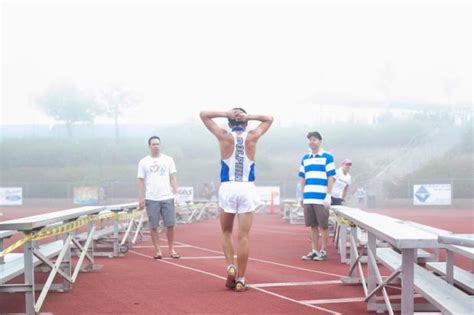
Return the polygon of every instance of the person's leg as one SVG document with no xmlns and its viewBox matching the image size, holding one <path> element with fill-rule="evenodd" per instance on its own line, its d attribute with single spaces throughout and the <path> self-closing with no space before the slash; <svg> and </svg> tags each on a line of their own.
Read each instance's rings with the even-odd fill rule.
<svg viewBox="0 0 474 315">
<path fill-rule="evenodd" d="M 234 182 L 227 182 L 220 185 L 218 197 L 219 199 L 219 210 L 220 214 L 219 216 L 222 234 L 222 245 L 227 265 L 226 269 L 227 277 L 225 286 L 230 289 L 234 289 L 236 285 L 237 268 L 234 262 L 234 249 L 232 243 L 232 234 L 235 215 L 237 212 L 237 197 L 234 195 L 240 191 Z"/>
<path fill-rule="evenodd" d="M 159 234 L 157 228 L 152 228 L 150 232 L 150 233 L 152 240 L 153 245 L 155 249 L 156 254 L 155 256 L 157 257 L 162 256 L 161 247 L 160 249 L 159 240 Z"/>
<path fill-rule="evenodd" d="M 232 235 L 233 225 L 235 214 L 233 213 L 227 213 L 220 207 L 220 215 L 219 215 L 221 227 L 222 235 L 222 245 L 227 264 L 228 265 L 234 265 L 234 252 L 232 244 Z"/>
<path fill-rule="evenodd" d="M 319 230 L 318 226 L 313 226 L 315 227 L 311 227 L 311 231 L 312 247 L 313 251 L 314 251 L 318 252 L 319 238 Z"/>
<path fill-rule="evenodd" d="M 321 248 L 322 250 L 326 250 L 329 232 L 328 230 L 329 224 L 329 208 L 327 208 L 323 206 L 319 206 L 317 209 L 317 216 L 320 229 L 322 237 L 322 243 Z"/>
<path fill-rule="evenodd" d="M 236 284 L 235 279 L 237 275 L 237 268 L 234 262 L 234 251 L 232 243 L 232 237 L 233 225 L 235 214 L 233 213 L 227 213 L 220 207 L 220 219 L 222 234 L 222 245 L 227 265 L 227 277 L 226 281 L 225 286 L 230 289 L 234 289 Z"/>
<path fill-rule="evenodd" d="M 159 203 L 156 201 L 149 200 L 145 200 L 145 204 L 147 213 L 148 214 L 150 229 L 150 233 L 153 245 L 155 249 L 155 258 L 161 258 L 162 254 L 161 249 L 159 243 L 159 235 L 158 231 L 159 217 Z"/>
<path fill-rule="evenodd" d="M 253 221 L 254 216 L 254 212 L 248 212 L 244 213 L 238 215 L 239 226 L 238 237 L 238 250 L 237 254 L 238 272 L 238 278 L 244 278 L 249 255 L 249 235 L 250 231 Z"/>
<path fill-rule="evenodd" d="M 310 204 L 305 204 L 304 207 L 304 215 L 305 225 L 310 228 L 309 232 L 310 236 L 312 250 L 309 253 L 301 257 L 304 260 L 313 260 L 313 259 L 317 254 L 317 250 L 318 246 L 319 236 L 315 230 L 316 229 L 317 231 L 317 221 L 315 212 L 314 207 L 314 205 Z"/>
<path fill-rule="evenodd" d="M 316 214 L 319 228 L 318 235 L 320 231 L 322 240 L 321 249 L 318 256 L 314 258 L 317 260 L 325 260 L 327 256 L 326 251 L 329 232 L 328 231 L 329 212 L 329 208 L 327 208 L 321 205 L 317 205 L 316 210 Z"/>
<path fill-rule="evenodd" d="M 309 238 L 311 242 L 312 253 L 313 252 L 317 252 L 317 245 L 315 247 L 315 243 L 313 235 L 313 228 L 310 228 L 309 237 Z M 317 244 L 317 240 L 316 243 Z"/>
<path fill-rule="evenodd" d="M 177 254 L 174 249 L 174 245 L 175 227 L 173 226 L 169 227 L 167 227 L 167 236 L 169 252 L 170 255 L 173 256 L 177 255 Z"/>
<path fill-rule="evenodd" d="M 164 226 L 166 227 L 166 232 L 168 244 L 169 251 L 169 255 L 173 258 L 179 258 L 179 256 L 174 249 L 175 225 L 176 227 L 176 216 L 174 204 L 174 199 L 160 201 L 161 206 L 160 208 L 161 212 L 161 216 L 163 219 Z"/>
<path fill-rule="evenodd" d="M 324 228 L 326 229 L 320 229 L 321 233 L 321 238 L 322 242 L 321 243 L 321 250 L 323 250 L 325 251 L 327 246 L 328 238 L 329 233 L 328 228 Z M 318 233 L 319 235 L 319 230 Z"/>
</svg>

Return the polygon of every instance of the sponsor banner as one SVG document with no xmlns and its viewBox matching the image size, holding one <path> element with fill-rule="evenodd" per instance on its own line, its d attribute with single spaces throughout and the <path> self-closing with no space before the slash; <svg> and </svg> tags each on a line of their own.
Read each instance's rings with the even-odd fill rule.
<svg viewBox="0 0 474 315">
<path fill-rule="evenodd" d="M 422 185 L 413 185 L 413 199 L 414 205 L 451 205 L 452 192 L 451 188 L 451 184 L 426 184 Z"/>
<path fill-rule="evenodd" d="M 22 205 L 23 198 L 22 195 L 22 188 L 20 187 L 0 187 L 0 205 Z"/>
<path fill-rule="evenodd" d="M 73 202 L 74 204 L 85 205 L 97 205 L 99 202 L 99 189 L 100 188 L 91 186 L 89 187 L 74 187 L 74 197 Z"/>
<path fill-rule="evenodd" d="M 271 204 L 272 199 L 273 197 L 273 204 L 275 205 L 279 205 L 280 203 L 280 187 L 278 186 L 257 186 L 257 191 L 261 202 L 265 203 L 266 204 Z"/>
<path fill-rule="evenodd" d="M 193 202 L 194 198 L 194 194 L 193 187 L 191 186 L 185 186 L 181 187 L 178 187 L 177 200 L 178 198 L 178 204 L 183 204 L 187 202 Z"/>
</svg>

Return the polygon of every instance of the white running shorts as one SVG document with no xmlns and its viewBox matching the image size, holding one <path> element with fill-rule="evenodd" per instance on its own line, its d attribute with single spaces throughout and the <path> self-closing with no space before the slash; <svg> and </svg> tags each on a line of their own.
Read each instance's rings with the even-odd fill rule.
<svg viewBox="0 0 474 315">
<path fill-rule="evenodd" d="M 221 208 L 227 213 L 232 213 L 237 214 L 250 212 L 255 211 L 260 202 L 255 184 L 252 182 L 238 182 L 230 181 L 228 182 L 223 182 L 220 187 L 218 192 L 219 206 Z"/>
</svg>

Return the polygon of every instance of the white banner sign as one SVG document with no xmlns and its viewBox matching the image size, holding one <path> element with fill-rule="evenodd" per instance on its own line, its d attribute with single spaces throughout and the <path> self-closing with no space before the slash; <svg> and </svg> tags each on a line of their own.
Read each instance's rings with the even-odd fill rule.
<svg viewBox="0 0 474 315">
<path fill-rule="evenodd" d="M 178 203 L 181 204 L 188 202 L 193 202 L 194 197 L 193 188 L 194 187 L 188 187 L 184 186 L 178 188 Z"/>
<path fill-rule="evenodd" d="M 451 199 L 452 193 L 451 188 L 451 184 L 427 184 L 423 185 L 413 185 L 413 199 L 414 205 L 451 205 Z"/>
<path fill-rule="evenodd" d="M 275 205 L 279 205 L 280 203 L 280 187 L 278 186 L 257 186 L 257 191 L 261 202 L 262 202 L 266 204 L 271 204 L 273 198 L 273 204 Z"/>
<path fill-rule="evenodd" d="M 0 205 L 22 205 L 23 198 L 22 197 L 22 188 L 20 187 L 4 187 L 0 188 Z"/>
</svg>

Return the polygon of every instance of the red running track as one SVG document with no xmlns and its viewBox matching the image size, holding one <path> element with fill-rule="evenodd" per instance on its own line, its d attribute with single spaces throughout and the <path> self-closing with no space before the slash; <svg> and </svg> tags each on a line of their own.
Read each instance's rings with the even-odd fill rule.
<svg viewBox="0 0 474 315">
<path fill-rule="evenodd" d="M 220 231 L 217 219 L 179 226 L 177 232 L 177 249 L 183 258 L 178 260 L 167 258 L 161 261 L 151 259 L 154 252 L 151 242 L 148 238 L 132 249 L 124 258 L 97 258 L 95 263 L 104 265 L 101 270 L 80 274 L 71 291 L 64 293 L 49 293 L 41 311 L 57 314 L 264 314 L 367 314 L 362 288 L 356 285 L 343 285 L 338 278 L 347 274 L 348 266 L 341 263 L 332 242 L 328 250 L 329 259 L 323 262 L 303 261 L 299 258 L 310 249 L 307 228 L 300 225 L 290 225 L 277 215 L 257 215 L 252 229 L 251 240 L 251 256 L 246 277 L 251 289 L 240 294 L 224 288 L 225 264 L 220 243 Z M 472 211 L 440 212 L 436 215 L 421 215 L 411 210 L 391 210 L 389 215 L 459 232 L 474 232 Z M 24 311 L 23 294 L 0 294 L 0 313 L 15 313 Z M 389 292 L 395 297 L 400 294 L 400 289 L 392 288 Z M 167 253 L 166 242 L 163 237 L 163 254 Z"/>
</svg>

